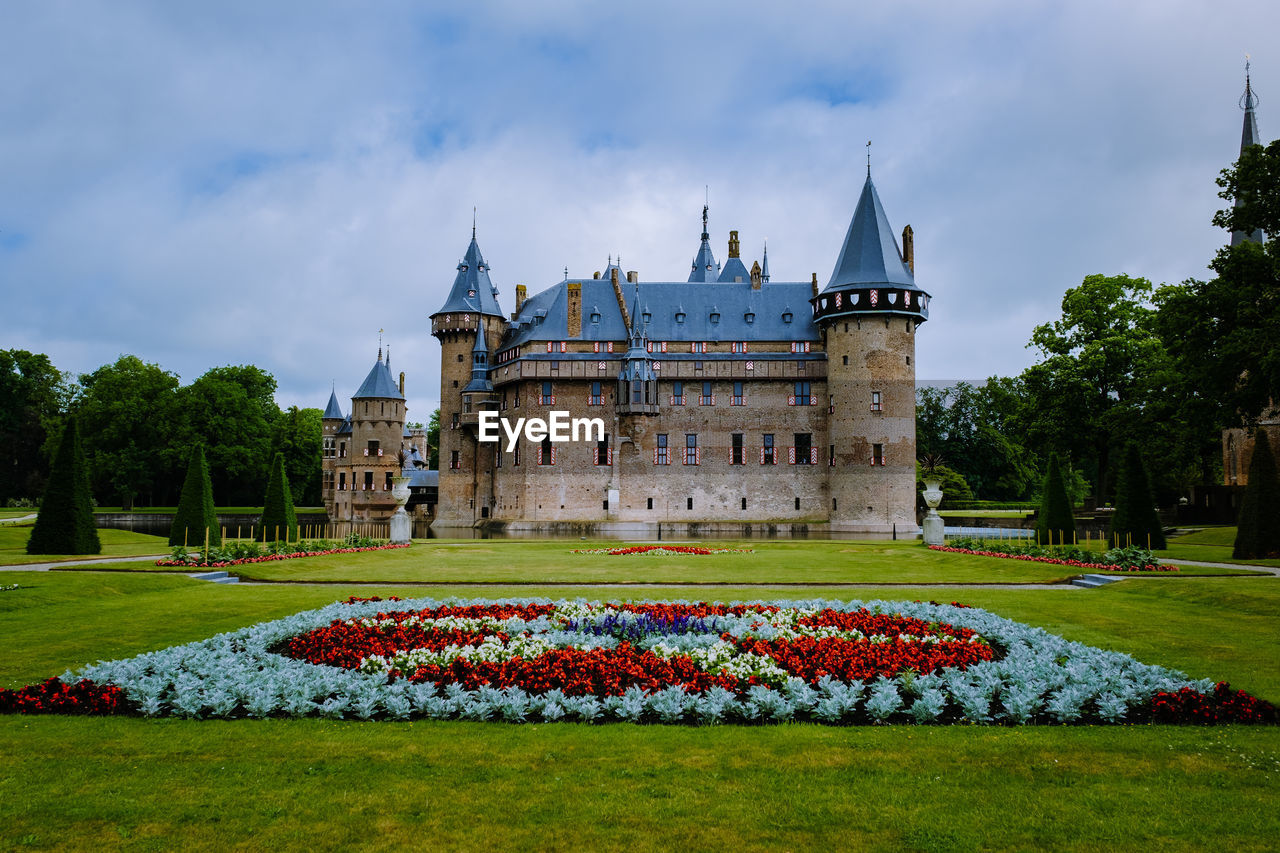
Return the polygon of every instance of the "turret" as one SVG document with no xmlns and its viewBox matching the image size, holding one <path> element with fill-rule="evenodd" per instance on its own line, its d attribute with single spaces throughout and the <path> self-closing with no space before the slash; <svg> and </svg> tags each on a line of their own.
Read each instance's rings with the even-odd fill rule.
<svg viewBox="0 0 1280 853">
<path fill-rule="evenodd" d="M 347 453 L 351 467 L 351 519 L 363 519 L 386 516 L 395 508 L 390 494 L 391 478 L 399 474 L 396 457 L 402 443 L 402 436 L 407 413 L 405 400 L 379 348 L 377 360 L 352 398 Z"/>
<path fill-rule="evenodd" d="M 719 266 L 715 260 L 711 249 L 708 228 L 708 217 L 709 205 L 704 205 L 702 216 L 703 229 L 701 235 L 701 243 L 693 261 L 690 275 L 688 279 L 689 282 L 710 282 L 718 280 L 719 274 Z"/>
<path fill-rule="evenodd" d="M 617 409 L 619 415 L 658 415 L 657 378 L 647 348 L 647 340 L 642 323 L 637 289 L 630 313 L 629 345 L 618 380 Z"/>
<path fill-rule="evenodd" d="M 845 529 L 915 532 L 915 330 L 928 316 L 928 294 L 916 287 L 913 271 L 897 244 L 868 169 L 867 178 L 828 285 L 811 299 L 816 322 L 825 337 L 828 363 L 828 392 L 831 400 L 828 424 L 829 458 L 833 460 L 830 482 L 832 528 Z"/>
<path fill-rule="evenodd" d="M 336 389 L 331 389 L 331 395 L 322 415 L 322 499 L 328 511 L 333 509 L 335 478 L 334 466 L 338 456 L 338 433 L 346 420 L 337 398 Z M 344 440 L 343 445 L 344 452 L 346 448 Z"/>
</svg>

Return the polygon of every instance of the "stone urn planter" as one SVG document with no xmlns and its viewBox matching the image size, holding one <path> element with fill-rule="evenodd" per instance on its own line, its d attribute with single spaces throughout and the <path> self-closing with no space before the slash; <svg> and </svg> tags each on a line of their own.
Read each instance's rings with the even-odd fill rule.
<svg viewBox="0 0 1280 853">
<path fill-rule="evenodd" d="M 940 479 L 934 476 L 926 475 L 924 479 L 925 486 L 923 496 L 929 509 L 923 523 L 923 539 L 926 545 L 943 545 L 945 540 L 944 522 L 936 510 L 944 496 L 940 488 Z"/>
<path fill-rule="evenodd" d="M 396 509 L 390 520 L 390 543 L 395 544 L 407 544 L 411 541 L 412 527 L 412 522 L 404 508 L 410 496 L 409 477 L 403 476 L 392 477 L 392 484 L 391 495 L 396 504 Z"/>
</svg>

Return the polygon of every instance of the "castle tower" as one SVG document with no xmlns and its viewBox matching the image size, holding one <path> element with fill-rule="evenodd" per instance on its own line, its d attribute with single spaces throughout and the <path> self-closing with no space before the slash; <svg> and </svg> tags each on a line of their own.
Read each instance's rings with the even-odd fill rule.
<svg viewBox="0 0 1280 853">
<path fill-rule="evenodd" d="M 396 455 L 400 449 L 407 412 L 404 398 L 390 372 L 389 358 L 384 362 L 380 348 L 378 359 L 353 397 L 350 421 L 350 443 L 346 454 L 351 473 L 350 492 L 351 510 L 347 518 L 354 521 L 386 518 L 396 508 L 391 495 L 391 477 L 401 474 Z"/>
<path fill-rule="evenodd" d="M 915 356 L 915 330 L 928 316 L 928 294 L 916 287 L 913 272 L 901 254 L 872 180 L 869 172 L 831 278 L 825 289 L 813 297 L 814 318 L 826 341 L 829 403 L 831 529 L 875 532 L 916 531 Z"/>
<path fill-rule="evenodd" d="M 344 422 L 345 418 L 340 406 L 335 390 L 331 390 L 331 395 L 322 415 L 322 499 L 330 518 L 334 518 L 335 482 L 336 484 L 335 465 L 338 460 L 338 433 Z"/>
<path fill-rule="evenodd" d="M 490 405 L 492 385 L 477 390 L 475 383 L 487 384 L 489 366 L 492 362 L 492 347 L 501 343 L 506 322 L 489 275 L 489 267 L 479 249 L 474 232 L 445 304 L 431 316 L 433 333 L 442 346 L 440 407 L 439 492 L 436 520 L 443 526 L 470 526 L 490 516 L 496 444 L 479 445 L 476 434 L 479 412 Z"/>
</svg>

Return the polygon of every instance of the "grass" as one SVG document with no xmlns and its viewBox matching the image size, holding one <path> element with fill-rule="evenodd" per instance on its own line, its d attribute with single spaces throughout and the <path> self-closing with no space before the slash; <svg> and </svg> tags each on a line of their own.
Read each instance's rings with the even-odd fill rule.
<svg viewBox="0 0 1280 853">
<path fill-rule="evenodd" d="M 173 514 L 177 509 L 173 506 L 135 507 L 127 511 L 118 506 L 106 507 L 95 507 L 95 513 L 119 513 L 148 514 Z M 261 514 L 263 507 L 216 507 L 215 511 L 220 514 L 242 515 Z M 325 513 L 324 507 L 296 507 L 296 511 L 300 514 L 315 513 Z"/>
<path fill-rule="evenodd" d="M 153 536 L 121 530 L 99 529 L 99 537 L 102 547 L 101 553 L 96 555 L 27 555 L 25 546 L 33 529 L 30 525 L 0 527 L 0 565 L 14 565 L 112 557 L 166 554 L 170 550 L 165 537 Z"/>
<path fill-rule="evenodd" d="M 450 722 L 366 723 L 313 720 L 225 721 L 0 717 L 0 848 L 222 849 L 239 843 L 262 848 L 403 848 L 429 842 L 438 849 L 779 849 L 956 850 L 989 849 L 1135 850 L 1272 849 L 1280 826 L 1280 730 L 1237 727 L 883 727 L 842 729 L 814 726 L 679 728 L 655 726 L 509 725 Z M 1226 679 L 1263 697 L 1280 702 L 1280 641 L 1273 624 L 1280 607 L 1280 581 L 1231 578 L 1132 579 L 1091 591 L 966 588 L 903 590 L 664 588 L 602 591 L 587 588 L 469 587 L 219 586 L 172 575 L 93 572 L 15 573 L 0 578 L 21 588 L 0 593 L 0 684 L 16 687 L 91 661 L 155 650 L 358 594 L 727 598 L 824 597 L 958 599 L 1067 636 L 1207 677 Z M 646 573 L 644 558 L 631 558 L 634 577 Z M 831 553 L 820 543 L 812 557 L 818 563 Z"/>
<path fill-rule="evenodd" d="M 1159 553 L 1171 559 L 1178 559 L 1211 562 L 1231 562 L 1237 564 L 1280 567 L 1280 559 L 1246 560 L 1236 560 L 1232 555 L 1237 528 L 1233 526 L 1207 528 L 1171 539 L 1167 551 Z"/>
</svg>

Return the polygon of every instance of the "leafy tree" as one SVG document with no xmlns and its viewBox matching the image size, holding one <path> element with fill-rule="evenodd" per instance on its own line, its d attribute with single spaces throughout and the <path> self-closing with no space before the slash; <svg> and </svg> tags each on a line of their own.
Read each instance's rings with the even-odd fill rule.
<svg viewBox="0 0 1280 853">
<path fill-rule="evenodd" d="M 1037 539 L 1043 543 L 1075 540 L 1075 521 L 1072 502 L 1066 488 L 1059 459 L 1056 453 L 1050 455 L 1048 466 L 1042 493 L 1042 499 L 1037 516 Z"/>
<path fill-rule="evenodd" d="M 50 435 L 58 432 L 59 421 L 70 397 L 70 391 L 63 374 L 54 367 L 47 356 L 16 350 L 0 350 L 0 506 L 14 498 L 33 498 L 43 493 L 49 468 L 44 446 Z"/>
<path fill-rule="evenodd" d="M 1257 559 L 1280 556 L 1280 487 L 1274 458 L 1266 432 L 1258 430 L 1248 473 L 1249 478 L 1239 516 L 1237 536 L 1234 544 L 1233 557 L 1239 559 Z"/>
<path fill-rule="evenodd" d="M 267 538 L 283 541 L 293 541 L 297 539 L 298 529 L 295 509 L 285 471 L 283 453 L 275 453 L 268 479 L 261 524 Z"/>
<path fill-rule="evenodd" d="M 929 478 L 935 478 L 939 480 L 939 487 L 943 493 L 943 499 L 939 506 L 942 510 L 948 508 L 957 502 L 973 500 L 973 494 L 969 485 L 961 474 L 945 464 L 935 464 Z M 926 476 L 917 462 L 917 492 L 921 493 L 925 487 L 924 481 Z M 918 505 L 924 506 L 922 494 L 918 501 Z"/>
<path fill-rule="evenodd" d="M 1255 145 L 1245 150 L 1232 168 L 1224 169 L 1216 183 L 1223 189 L 1218 195 L 1234 205 L 1217 212 L 1213 218 L 1213 224 L 1227 230 L 1248 233 L 1261 230 L 1273 239 L 1280 235 L 1280 140 L 1274 140 L 1268 146 Z"/>
<path fill-rule="evenodd" d="M 180 392 L 181 407 L 185 417 L 184 438 L 189 443 L 202 443 L 206 448 L 215 497 L 221 505 L 241 505 L 255 502 L 263 487 L 262 472 L 269 468 L 275 423 L 281 414 L 274 400 L 275 379 L 269 374 L 252 365 L 212 368 Z"/>
<path fill-rule="evenodd" d="M 1145 465 L 1135 442 L 1130 444 L 1126 451 L 1117 486 L 1116 497 L 1116 506 L 1111 525 L 1111 540 L 1121 546 L 1130 543 L 1155 549 L 1166 549 L 1166 541 L 1155 505 Z"/>
<path fill-rule="evenodd" d="M 320 409 L 291 406 L 276 419 L 272 443 L 273 451 L 283 453 L 286 473 L 293 494 L 298 495 L 298 502 L 304 506 L 317 506 L 321 504 L 322 453 L 323 443 L 322 414 Z"/>
<path fill-rule="evenodd" d="M 917 416 L 917 450 L 923 455 L 934 454 L 946 459 L 949 466 L 958 472 L 979 498 L 991 500 L 1016 500 L 1024 498 L 1034 486 L 1036 477 L 1033 457 L 1021 444 L 1002 407 L 1005 400 L 995 378 L 980 387 L 961 382 L 949 388 L 921 388 L 918 393 Z"/>
<path fill-rule="evenodd" d="M 124 509 L 130 509 L 136 496 L 149 495 L 166 486 L 177 461 L 169 449 L 175 430 L 178 378 L 155 364 L 149 364 L 132 355 L 121 355 L 116 362 L 79 377 L 78 398 L 73 402 L 87 450 L 93 486 L 98 495 L 117 495 Z"/>
<path fill-rule="evenodd" d="M 221 545 L 221 532 L 212 495 L 212 490 L 208 468 L 202 446 L 197 444 L 192 448 L 185 478 L 169 536 L 170 546 L 203 545 L 207 529 L 209 545 Z"/>
<path fill-rule="evenodd" d="M 1146 433 L 1154 424 L 1147 403 L 1171 384 L 1171 364 L 1161 338 L 1154 329 L 1154 311 L 1146 303 L 1153 289 L 1149 281 L 1124 275 L 1111 276 L 1091 275 L 1078 287 L 1067 290 L 1062 302 L 1062 319 L 1035 328 L 1031 343 L 1041 351 L 1042 360 L 1023 372 L 1022 379 L 1033 408 L 1026 421 L 1029 442 L 1068 451 L 1073 458 L 1089 461 L 1096 475 L 1094 483 L 1100 497 L 1108 493 L 1112 448 Z"/>
<path fill-rule="evenodd" d="M 440 409 L 436 408 L 432 414 L 427 427 L 427 440 L 429 447 L 429 468 L 433 470 L 439 470 L 440 413 Z"/>
<path fill-rule="evenodd" d="M 72 416 L 66 423 L 50 473 L 49 484 L 41 504 L 40 510 L 27 545 L 27 554 L 98 554 L 101 549 L 92 507 L 87 465 L 80 441 L 76 419 Z"/>
</svg>

